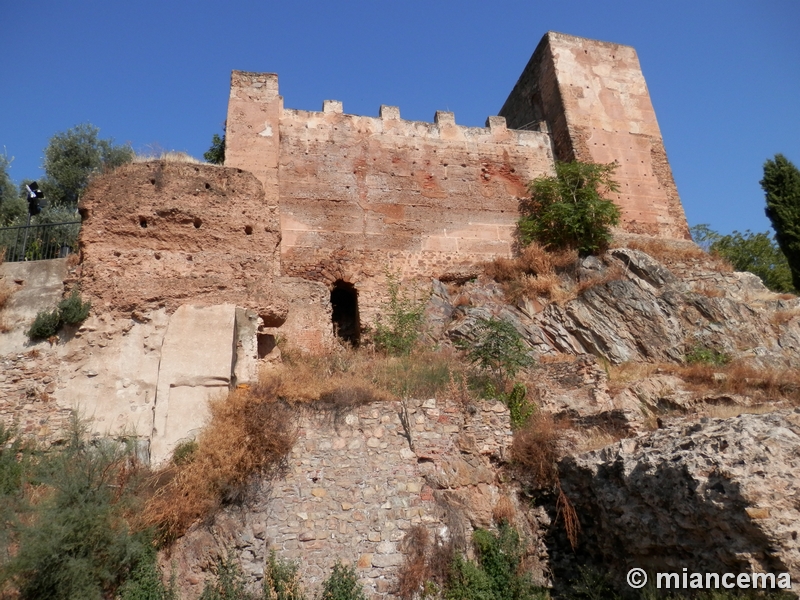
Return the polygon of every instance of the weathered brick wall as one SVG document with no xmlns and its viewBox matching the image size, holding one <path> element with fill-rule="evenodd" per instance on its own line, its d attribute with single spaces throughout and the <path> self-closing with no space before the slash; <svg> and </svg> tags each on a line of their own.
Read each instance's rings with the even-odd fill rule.
<svg viewBox="0 0 800 600">
<path fill-rule="evenodd" d="M 341 103 L 326 102 L 323 112 L 284 110 L 280 128 L 279 200 L 282 232 L 281 265 L 284 274 L 322 280 L 324 271 L 340 270 L 357 278 L 379 275 L 388 267 L 406 276 L 443 274 L 452 268 L 511 254 L 519 198 L 526 194 L 526 182 L 551 170 L 552 158 L 547 134 L 507 130 L 503 119 L 493 119 L 488 128 L 469 128 L 456 125 L 452 113 L 437 112 L 434 123 L 404 121 L 395 107 L 383 107 L 378 118 L 342 114 Z"/>
<path fill-rule="evenodd" d="M 551 32 L 544 37 L 500 112 L 508 121 L 510 127 L 523 128 L 545 119 L 552 132 L 556 157 L 565 161 L 575 159 L 602 163 L 619 162 L 615 178 L 622 189 L 615 200 L 622 210 L 621 229 L 626 232 L 673 238 L 689 238 L 688 226 L 667 159 L 655 114 L 635 50 L 630 47 Z"/>
<path fill-rule="evenodd" d="M 500 483 L 494 464 L 503 463 L 511 437 L 508 410 L 500 403 L 481 403 L 470 412 L 457 404 L 432 400 L 408 402 L 408 429 L 402 424 L 400 402 L 373 404 L 336 415 L 329 412 L 309 413 L 301 419 L 299 438 L 288 459 L 285 472 L 272 481 L 263 481 L 255 499 L 243 510 L 226 510 L 210 525 L 193 528 L 171 551 L 177 559 L 179 587 L 190 597 L 197 597 L 215 557 L 233 549 L 253 583 L 262 578 L 264 561 L 272 549 L 279 557 L 300 561 L 304 583 L 311 591 L 318 586 L 338 560 L 353 565 L 370 598 L 396 598 L 397 571 L 403 560 L 402 539 L 411 527 L 422 524 L 433 533 L 443 534 L 462 543 L 470 538 L 473 527 L 492 527 L 492 511 L 500 497 L 514 495 Z M 519 523 L 535 553 L 545 552 L 535 528 L 530 528 L 523 508 L 518 506 Z M 537 572 L 532 574 L 543 581 L 545 573 Z"/>
</svg>

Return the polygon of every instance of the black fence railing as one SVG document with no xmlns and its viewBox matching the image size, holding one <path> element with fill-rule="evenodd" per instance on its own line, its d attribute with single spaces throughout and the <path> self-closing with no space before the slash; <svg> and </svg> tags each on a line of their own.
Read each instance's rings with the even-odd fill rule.
<svg viewBox="0 0 800 600">
<path fill-rule="evenodd" d="M 77 247 L 77 240 L 80 227 L 80 221 L 17 226 L 0 228 L 0 255 L 4 255 L 4 261 L 9 262 L 30 261 L 51 259 L 65 257 Z"/>
</svg>

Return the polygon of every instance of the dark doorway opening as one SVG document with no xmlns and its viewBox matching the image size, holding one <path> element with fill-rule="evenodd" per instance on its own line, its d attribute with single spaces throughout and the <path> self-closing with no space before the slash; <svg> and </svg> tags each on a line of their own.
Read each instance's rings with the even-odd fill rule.
<svg viewBox="0 0 800 600">
<path fill-rule="evenodd" d="M 360 339 L 360 323 L 358 307 L 358 293 L 353 284 L 342 280 L 337 280 L 331 290 L 332 320 L 335 334 L 344 341 L 349 343 L 354 347 L 358 347 Z"/>
</svg>

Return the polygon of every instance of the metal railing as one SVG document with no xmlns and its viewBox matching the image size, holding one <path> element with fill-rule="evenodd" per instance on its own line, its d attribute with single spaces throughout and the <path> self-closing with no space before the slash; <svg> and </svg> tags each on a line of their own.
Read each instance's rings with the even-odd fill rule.
<svg viewBox="0 0 800 600">
<path fill-rule="evenodd" d="M 0 255 L 4 254 L 4 261 L 9 262 L 30 261 L 51 259 L 65 257 L 77 247 L 77 240 L 81 221 L 16 226 L 0 228 Z"/>
</svg>

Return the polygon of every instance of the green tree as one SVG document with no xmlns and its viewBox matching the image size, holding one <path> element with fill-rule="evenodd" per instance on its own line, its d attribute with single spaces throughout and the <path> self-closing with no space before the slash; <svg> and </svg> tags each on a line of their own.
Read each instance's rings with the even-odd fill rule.
<svg viewBox="0 0 800 600">
<path fill-rule="evenodd" d="M 210 163 L 219 165 L 223 165 L 225 160 L 225 133 L 221 137 L 215 133 L 212 139 L 212 144 L 208 151 L 203 154 L 204 158 Z"/>
<path fill-rule="evenodd" d="M 520 241 L 526 245 L 535 241 L 550 249 L 575 248 L 583 255 L 598 253 L 606 248 L 611 239 L 611 228 L 619 223 L 620 212 L 617 206 L 603 195 L 617 192 L 619 187 L 612 177 L 618 163 L 598 164 L 575 161 L 569 163 L 557 162 L 555 166 L 556 176 L 543 176 L 535 179 L 529 185 L 530 198 L 520 203 L 522 215 L 518 222 Z"/>
<path fill-rule="evenodd" d="M 8 155 L 4 153 L 0 155 L 0 227 L 7 227 L 21 220 L 23 216 L 27 213 L 27 206 L 23 197 L 21 197 L 8 172 L 10 166 L 13 159 L 9 159 Z"/>
<path fill-rule="evenodd" d="M 724 258 L 738 271 L 747 271 L 757 275 L 768 288 L 777 292 L 794 292 L 791 271 L 786 257 L 768 232 L 754 233 L 747 230 L 743 233 L 736 231 L 728 235 L 722 235 L 710 229 L 708 225 L 702 224 L 691 228 L 691 233 L 694 240 L 708 252 Z"/>
<path fill-rule="evenodd" d="M 98 173 L 109 171 L 133 159 L 134 153 L 129 145 L 114 145 L 112 140 L 98 139 L 99 128 L 87 123 L 78 125 L 64 132 L 55 134 L 50 140 L 45 150 L 44 168 L 45 176 L 40 184 L 49 203 L 56 206 L 75 207 L 92 176 Z"/>
<path fill-rule="evenodd" d="M 775 238 L 780 248 L 787 260 L 791 271 L 794 288 L 800 290 L 800 170 L 781 154 L 776 154 L 773 160 L 768 159 L 764 165 L 764 176 L 760 183 L 766 195 L 766 214 L 776 232 Z"/>
</svg>

